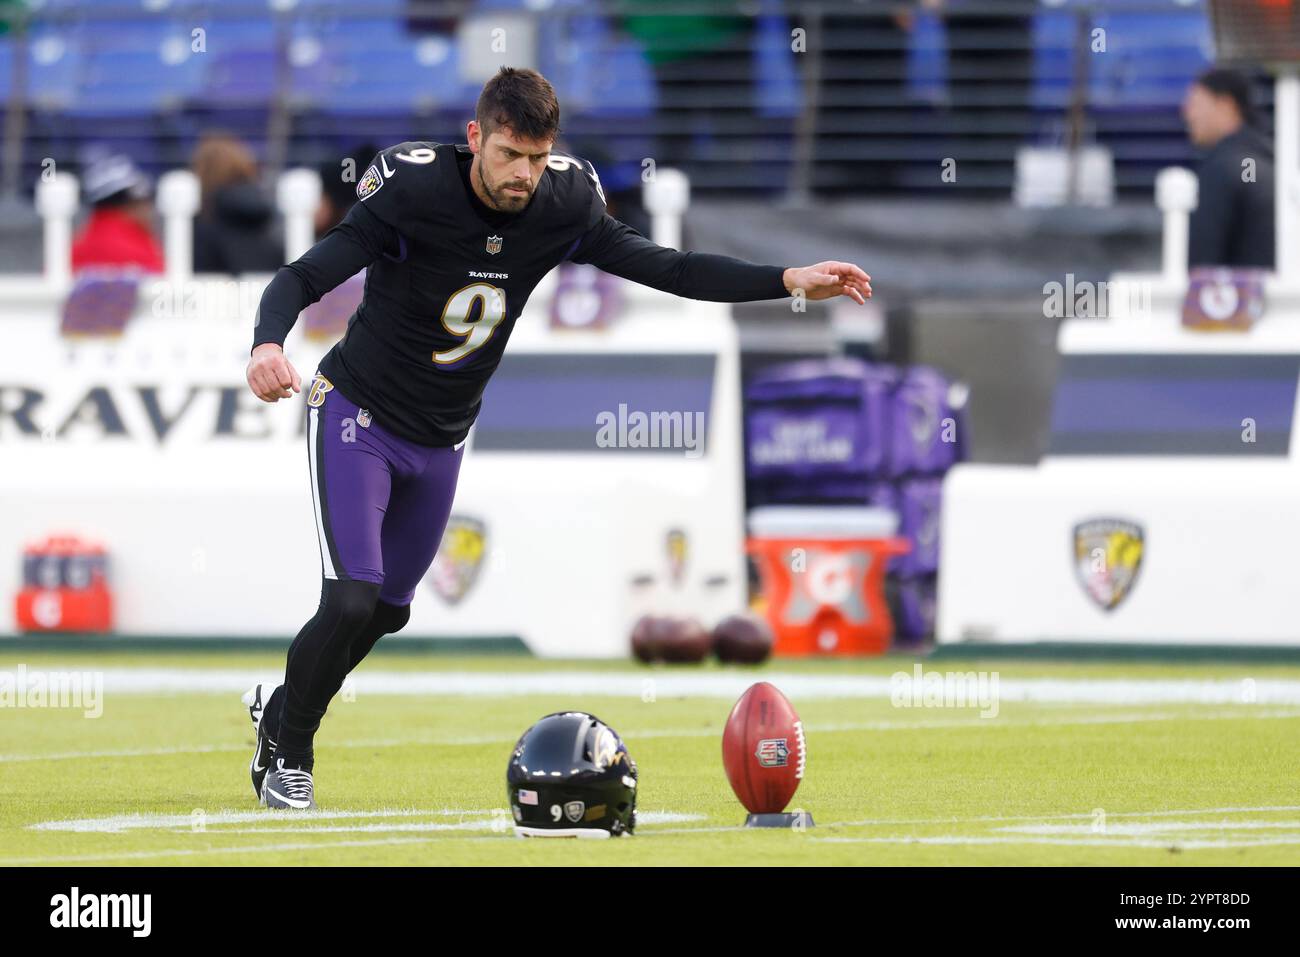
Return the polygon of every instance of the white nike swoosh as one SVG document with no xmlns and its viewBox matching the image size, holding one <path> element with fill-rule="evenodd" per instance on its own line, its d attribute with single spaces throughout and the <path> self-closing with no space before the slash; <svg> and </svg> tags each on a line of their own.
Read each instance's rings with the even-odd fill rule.
<svg viewBox="0 0 1300 957">
<path fill-rule="evenodd" d="M 267 766 L 258 766 L 254 758 L 252 769 L 255 773 L 259 773 L 265 770 Z"/>
<path fill-rule="evenodd" d="M 276 792 L 268 787 L 264 789 L 278 799 L 294 808 L 300 808 L 305 809 L 309 807 L 309 801 L 295 799 L 289 798 Z"/>
<path fill-rule="evenodd" d="M 386 160 L 386 156 L 381 155 L 381 162 L 385 178 L 391 177 L 395 171 L 389 168 Z"/>
</svg>

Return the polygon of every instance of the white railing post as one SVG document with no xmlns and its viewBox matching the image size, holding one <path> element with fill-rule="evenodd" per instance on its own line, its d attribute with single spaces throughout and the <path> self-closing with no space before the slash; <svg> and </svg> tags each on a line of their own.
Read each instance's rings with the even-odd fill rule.
<svg viewBox="0 0 1300 957">
<path fill-rule="evenodd" d="M 277 185 L 277 205 L 284 218 L 285 252 L 285 263 L 293 262 L 312 247 L 315 240 L 315 213 L 320 201 L 322 187 L 319 174 L 314 170 L 299 168 L 285 171 L 279 178 Z"/>
<path fill-rule="evenodd" d="M 165 276 L 174 297 L 179 297 L 185 285 L 193 276 L 193 222 L 200 205 L 200 186 L 196 175 L 189 170 L 179 169 L 164 173 L 158 181 L 156 205 L 163 220 L 163 236 Z"/>
<path fill-rule="evenodd" d="M 1188 274 L 1188 245 L 1190 212 L 1196 207 L 1198 200 L 1198 182 L 1196 176 L 1188 170 L 1178 167 L 1170 167 L 1160 171 L 1156 179 L 1156 199 L 1163 216 L 1162 273 L 1164 280 L 1171 283 L 1186 283 Z"/>
<path fill-rule="evenodd" d="M 43 269 L 45 282 L 55 288 L 65 288 L 71 281 L 72 222 L 79 202 L 79 185 L 76 177 L 68 173 L 58 172 L 48 179 L 42 178 L 36 188 L 35 205 L 43 221 Z"/>
<path fill-rule="evenodd" d="M 679 250 L 682 242 L 682 220 L 690 201 L 690 180 L 682 171 L 674 169 L 658 169 L 651 180 L 645 183 L 643 189 L 643 199 L 646 209 L 651 215 L 651 239 L 659 245 Z"/>
</svg>

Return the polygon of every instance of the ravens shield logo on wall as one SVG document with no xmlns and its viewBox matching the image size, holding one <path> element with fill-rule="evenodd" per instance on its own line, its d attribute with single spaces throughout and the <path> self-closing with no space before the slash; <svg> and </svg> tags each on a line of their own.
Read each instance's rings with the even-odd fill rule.
<svg viewBox="0 0 1300 957">
<path fill-rule="evenodd" d="M 1074 530 L 1074 547 L 1075 569 L 1086 594 L 1100 607 L 1107 611 L 1115 609 L 1131 592 L 1141 565 L 1144 548 L 1144 531 L 1137 523 L 1116 519 L 1101 518 L 1079 523 Z"/>
<path fill-rule="evenodd" d="M 448 521 L 440 546 L 427 578 L 434 591 L 449 605 L 455 605 L 465 597 L 478 577 L 486 553 L 486 525 L 481 521 L 465 516 L 452 515 Z"/>
</svg>

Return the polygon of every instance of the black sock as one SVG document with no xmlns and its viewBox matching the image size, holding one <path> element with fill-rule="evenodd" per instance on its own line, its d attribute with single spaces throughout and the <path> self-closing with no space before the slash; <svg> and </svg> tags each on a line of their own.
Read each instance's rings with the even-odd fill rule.
<svg viewBox="0 0 1300 957">
<path fill-rule="evenodd" d="M 273 770 L 279 766 L 279 761 L 283 759 L 285 768 L 305 770 L 310 772 L 314 766 L 314 754 L 313 749 L 309 747 L 305 752 L 300 751 L 296 752 L 285 751 L 277 747 L 272 756 L 270 766 Z"/>
<path fill-rule="evenodd" d="M 364 627 L 355 636 L 349 646 L 346 658 L 337 658 L 329 680 L 321 682 L 322 690 L 330 689 L 325 704 L 337 693 L 347 675 L 363 660 L 382 636 L 399 631 L 409 621 L 410 605 L 394 605 L 376 599 L 374 609 Z M 278 746 L 281 742 L 281 728 L 287 696 L 283 685 L 274 690 L 266 703 L 263 718 L 263 730 Z M 317 615 L 300 633 L 299 640 L 320 616 L 320 610 Z M 289 744 L 294 744 L 292 733 Z M 299 746 L 298 757 L 303 753 Z"/>
<path fill-rule="evenodd" d="M 368 624 L 376 605 L 380 586 L 376 583 L 324 579 L 321 600 L 316 614 L 301 630 L 288 650 L 284 688 L 284 701 L 275 738 L 278 748 L 287 754 L 302 755 L 310 753 L 314 735 L 330 701 L 337 692 L 345 675 L 350 646 Z"/>
</svg>

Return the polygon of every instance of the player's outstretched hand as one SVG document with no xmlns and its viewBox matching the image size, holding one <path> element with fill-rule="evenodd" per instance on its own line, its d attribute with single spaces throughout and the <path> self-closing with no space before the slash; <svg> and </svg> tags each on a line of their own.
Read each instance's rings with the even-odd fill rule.
<svg viewBox="0 0 1300 957">
<path fill-rule="evenodd" d="M 805 267 L 792 267 L 785 270 L 783 278 L 786 289 L 793 295 L 799 289 L 808 300 L 822 300 L 842 295 L 849 296 L 862 305 L 872 294 L 869 275 L 852 263 L 827 261 Z"/>
<path fill-rule="evenodd" d="M 301 379 L 292 365 L 284 355 L 281 346 L 274 343 L 263 343 L 253 350 L 247 368 L 247 380 L 252 392 L 265 402 L 272 403 L 301 391 Z"/>
</svg>

